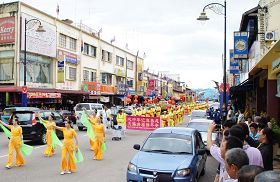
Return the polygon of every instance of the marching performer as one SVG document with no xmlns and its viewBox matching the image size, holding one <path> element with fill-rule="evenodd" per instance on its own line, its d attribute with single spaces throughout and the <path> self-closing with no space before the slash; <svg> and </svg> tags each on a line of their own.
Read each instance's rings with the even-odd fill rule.
<svg viewBox="0 0 280 182">
<path fill-rule="evenodd" d="M 93 125 L 95 125 L 98 121 L 98 117 L 96 115 L 96 110 L 94 110 L 92 115 L 90 117 L 87 113 L 88 117 L 89 122 L 90 121 L 92 127 L 93 129 Z M 94 139 L 90 138 L 90 148 L 93 152 L 94 148 Z"/>
<path fill-rule="evenodd" d="M 18 124 L 18 119 L 14 116 L 13 118 L 12 116 L 12 121 L 13 125 L 8 125 L 0 120 L 0 123 L 11 130 L 11 135 L 8 148 L 8 161 L 6 167 L 8 169 L 10 169 L 12 166 L 13 151 L 15 150 L 16 152 L 16 166 L 19 167 L 24 165 L 25 164 L 20 148 L 22 144 L 22 129 Z"/>
<path fill-rule="evenodd" d="M 101 160 L 103 159 L 102 144 L 104 143 L 105 135 L 105 128 L 103 123 L 101 122 L 102 120 L 99 116 L 97 122 L 98 123 L 93 123 L 90 121 L 93 127 L 95 135 L 94 145 L 93 150 L 94 148 L 93 152 L 94 150 L 94 155 L 93 159 L 96 160 Z"/>
<path fill-rule="evenodd" d="M 65 173 L 65 172 L 69 174 L 76 171 L 76 165 L 74 161 L 74 151 L 78 151 L 78 141 L 77 139 L 75 130 L 71 128 L 70 121 L 68 120 L 66 120 L 65 125 L 65 127 L 59 127 L 55 126 L 53 127 L 63 132 L 64 139 L 62 148 L 61 161 L 61 173 L 59 174 L 64 175 Z M 68 168 L 68 171 L 66 172 L 66 168 Z M 67 154 L 68 156 L 68 162 L 67 159 Z M 75 142 L 74 144 L 74 140 L 75 138 Z"/>
<path fill-rule="evenodd" d="M 167 113 L 167 111 L 164 111 L 162 116 L 161 117 L 162 123 L 162 127 L 168 127 L 168 118 L 169 120 Z"/>
</svg>

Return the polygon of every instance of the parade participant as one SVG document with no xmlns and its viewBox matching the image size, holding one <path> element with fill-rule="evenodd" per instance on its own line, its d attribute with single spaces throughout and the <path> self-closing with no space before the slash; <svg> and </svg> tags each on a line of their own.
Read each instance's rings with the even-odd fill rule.
<svg viewBox="0 0 280 182">
<path fill-rule="evenodd" d="M 46 135 L 47 144 L 47 148 L 45 149 L 44 154 L 46 157 L 50 157 L 54 154 L 55 150 L 52 144 L 52 133 L 54 129 L 54 126 L 57 124 L 54 122 L 55 116 L 52 114 L 50 114 L 48 118 L 48 121 L 42 119 L 39 112 L 38 114 L 37 114 L 37 115 L 41 122 L 43 122 L 47 130 Z"/>
<path fill-rule="evenodd" d="M 143 106 L 142 111 L 142 116 L 145 117 L 146 117 L 146 110 Z"/>
<path fill-rule="evenodd" d="M 18 124 L 18 118 L 14 116 L 12 118 L 12 125 L 8 125 L 0 120 L 0 123 L 11 130 L 11 137 L 9 142 L 8 151 L 8 161 L 6 167 L 8 169 L 10 169 L 12 166 L 13 151 L 15 150 L 16 152 L 16 166 L 19 167 L 24 165 L 25 164 L 20 148 L 22 144 L 22 129 Z"/>
<path fill-rule="evenodd" d="M 126 121 L 126 115 L 123 111 L 123 109 L 119 110 L 119 113 L 118 113 L 116 118 L 118 125 L 122 127 L 123 135 L 124 135 L 125 128 L 126 126 L 125 127 Z"/>
<path fill-rule="evenodd" d="M 98 121 L 98 117 L 96 115 L 96 110 L 93 110 L 93 112 L 91 116 L 89 116 L 86 110 L 84 110 L 86 113 L 88 117 L 88 119 L 90 122 L 91 123 L 95 123 L 95 125 Z M 94 139 L 90 138 L 89 137 L 90 141 L 90 148 L 93 152 L 94 148 Z M 92 127 L 93 129 L 93 124 Z"/>
<path fill-rule="evenodd" d="M 102 114 L 103 122 L 103 123 L 106 127 L 106 129 L 110 129 L 111 125 L 111 110 L 106 107 L 108 106 L 104 106 L 104 110 Z"/>
<path fill-rule="evenodd" d="M 173 112 L 173 114 L 174 126 L 177 126 L 178 122 L 178 113 L 177 108 L 175 105 Z"/>
<path fill-rule="evenodd" d="M 182 115 L 183 117 L 182 109 L 181 111 L 181 106 L 178 106 L 178 121 L 181 125 L 183 121 Z"/>
<path fill-rule="evenodd" d="M 71 173 L 76 171 L 76 165 L 74 161 L 74 153 L 75 149 L 77 153 L 78 149 L 78 141 L 77 139 L 75 130 L 71 128 L 70 122 L 71 121 L 67 120 L 65 122 L 65 127 L 52 126 L 55 128 L 63 132 L 64 139 L 62 148 L 61 157 L 61 173 L 59 174 L 64 175 L 65 173 L 71 174 Z M 67 173 L 66 170 L 67 167 L 68 169 Z M 68 162 L 67 159 L 67 154 L 68 156 Z M 74 140 L 75 138 L 75 142 L 74 144 Z"/>
<path fill-rule="evenodd" d="M 91 123 L 93 127 L 95 135 L 94 146 L 94 155 L 93 159 L 96 160 L 101 160 L 103 159 L 102 144 L 104 143 L 105 135 L 105 128 L 102 122 L 102 118 L 100 117 L 98 117 L 98 122 L 96 123 Z"/>
<path fill-rule="evenodd" d="M 137 111 L 135 106 L 133 106 L 132 112 L 132 116 L 136 116 L 136 113 Z"/>
<path fill-rule="evenodd" d="M 168 118 L 167 111 L 164 111 L 162 116 L 161 114 L 162 126 L 163 127 L 168 127 Z"/>
<path fill-rule="evenodd" d="M 170 127 L 174 127 L 174 115 L 173 110 L 170 110 L 170 113 L 168 114 L 169 116 L 168 115 L 169 120 L 168 118 L 168 124 Z"/>
<path fill-rule="evenodd" d="M 136 115 L 137 116 L 142 116 L 142 113 L 141 108 L 137 108 Z"/>
<path fill-rule="evenodd" d="M 146 117 L 151 117 L 151 109 L 150 106 L 146 112 Z"/>
<path fill-rule="evenodd" d="M 156 117 L 160 117 L 161 111 L 161 107 L 158 105 L 157 104 L 156 111 Z"/>
<path fill-rule="evenodd" d="M 154 104 L 151 108 L 150 118 L 151 117 L 155 117 L 156 111 Z"/>
</svg>

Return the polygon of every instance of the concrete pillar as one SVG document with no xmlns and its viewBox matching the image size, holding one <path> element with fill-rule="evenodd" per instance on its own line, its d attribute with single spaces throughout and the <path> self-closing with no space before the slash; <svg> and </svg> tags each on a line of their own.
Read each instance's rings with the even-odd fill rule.
<svg viewBox="0 0 280 182">
<path fill-rule="evenodd" d="M 267 80 L 267 113 L 271 118 L 275 118 L 278 122 L 279 117 L 280 103 L 280 99 L 274 95 L 278 94 L 277 93 L 277 81 L 275 80 Z"/>
</svg>

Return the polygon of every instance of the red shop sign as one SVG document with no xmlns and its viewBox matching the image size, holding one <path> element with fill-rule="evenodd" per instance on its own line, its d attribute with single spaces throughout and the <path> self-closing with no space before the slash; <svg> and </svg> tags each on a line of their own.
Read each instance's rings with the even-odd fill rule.
<svg viewBox="0 0 280 182">
<path fill-rule="evenodd" d="M 15 42 L 15 17 L 7 17 L 3 18 L 0 18 L 0 43 L 11 43 Z"/>
</svg>

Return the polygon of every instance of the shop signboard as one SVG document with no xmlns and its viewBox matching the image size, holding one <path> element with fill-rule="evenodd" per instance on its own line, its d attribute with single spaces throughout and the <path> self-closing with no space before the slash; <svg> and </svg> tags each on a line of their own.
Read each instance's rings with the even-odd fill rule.
<svg viewBox="0 0 280 182">
<path fill-rule="evenodd" d="M 239 61 L 238 59 L 234 59 L 233 49 L 230 49 L 229 53 L 230 51 L 230 57 L 229 55 L 230 61 L 230 74 L 239 74 Z"/>
<path fill-rule="evenodd" d="M 128 85 L 124 84 L 118 84 L 117 87 L 117 94 L 120 95 L 128 95 L 126 94 L 128 91 Z"/>
<path fill-rule="evenodd" d="M 237 59 L 244 58 L 248 58 L 248 32 L 234 32 L 234 58 Z"/>
<path fill-rule="evenodd" d="M 151 117 L 133 116 L 127 116 L 126 119 L 126 129 L 131 130 L 135 130 L 150 131 L 154 130 L 158 128 L 160 128 L 161 124 L 160 119 L 160 117 Z"/>
<path fill-rule="evenodd" d="M 14 17 L 10 17 L 0 18 L 0 43 L 14 43 L 15 41 L 15 17 L 13 16 Z"/>
<path fill-rule="evenodd" d="M 39 18 L 23 13 L 21 15 L 21 25 L 22 29 L 21 34 L 21 42 L 22 42 L 21 46 L 21 50 L 24 51 L 25 47 L 24 48 L 24 43 L 26 40 L 26 51 L 29 52 L 47 56 L 52 58 L 56 57 L 56 48 L 57 50 L 56 41 L 56 37 L 57 33 L 56 30 L 56 26 L 53 25 L 49 23 L 39 19 L 43 28 L 46 32 L 40 32 L 40 33 L 36 31 L 38 26 L 39 26 L 39 22 L 35 20 L 27 24 L 26 39 L 25 41 L 25 29 L 24 31 L 25 24 L 25 20 L 37 19 Z"/>
<path fill-rule="evenodd" d="M 154 90 L 155 88 L 155 80 L 149 80 L 148 83 L 148 89 L 150 90 Z"/>
<path fill-rule="evenodd" d="M 35 92 L 29 92 L 28 91 L 27 96 L 29 99 L 46 98 L 61 98 L 61 93 L 51 93 Z"/>
</svg>

